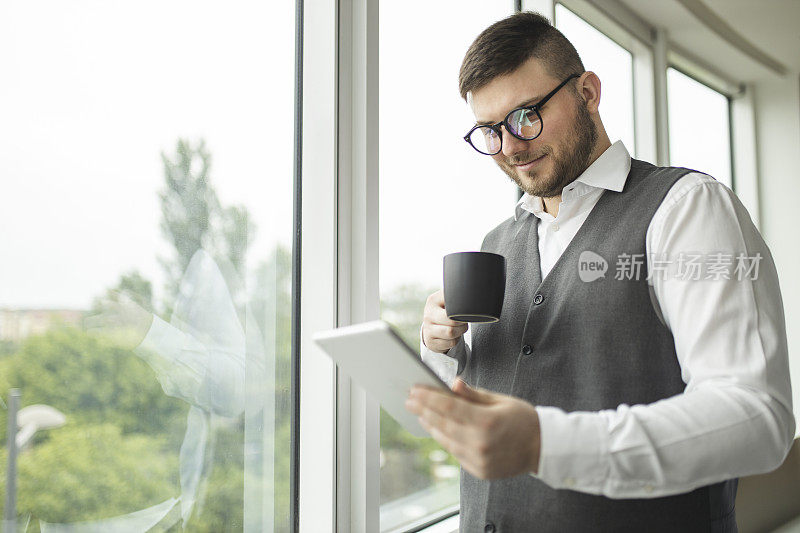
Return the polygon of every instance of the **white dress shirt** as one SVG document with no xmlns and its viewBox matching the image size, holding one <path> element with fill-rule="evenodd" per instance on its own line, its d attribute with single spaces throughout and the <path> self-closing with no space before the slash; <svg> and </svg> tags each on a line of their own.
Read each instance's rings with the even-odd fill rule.
<svg viewBox="0 0 800 533">
<path fill-rule="evenodd" d="M 646 234 L 647 267 L 651 273 L 653 257 L 677 258 L 680 253 L 761 255 L 757 277 L 688 280 L 672 275 L 655 275 L 650 279 L 662 317 L 672 333 L 685 387 L 684 393 L 646 405 L 622 405 L 610 410 L 566 412 L 554 406 L 536 406 L 541 428 L 541 452 L 537 477 L 550 486 L 618 498 L 657 497 L 686 492 L 721 480 L 774 470 L 783 462 L 795 434 L 783 306 L 775 266 L 770 252 L 743 205 L 729 188 L 707 175 L 694 172 L 683 176 L 673 185 L 652 218 Z M 620 140 L 605 151 L 580 177 L 564 188 L 557 217 L 543 211 L 543 199 L 525 194 L 515 208 L 515 220 L 523 208 L 537 216 L 542 279 L 546 276 L 580 228 L 605 189 L 622 191 L 632 159 Z M 421 342 L 421 358 L 450 384 L 455 378 L 457 363 L 452 357 L 431 351 Z M 470 330 L 461 339 L 470 355 Z"/>
</svg>

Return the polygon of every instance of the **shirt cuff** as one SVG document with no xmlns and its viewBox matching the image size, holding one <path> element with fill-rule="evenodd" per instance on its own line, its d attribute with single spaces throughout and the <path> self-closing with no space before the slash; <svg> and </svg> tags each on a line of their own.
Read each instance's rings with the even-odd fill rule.
<svg viewBox="0 0 800 533">
<path fill-rule="evenodd" d="M 606 427 L 603 419 L 598 413 L 579 411 L 568 413 L 558 407 L 544 406 L 535 406 L 539 418 L 541 442 L 538 473 L 528 472 L 531 476 L 539 479 L 553 488 L 580 489 L 587 492 L 599 493 L 605 482 L 608 472 L 608 447 Z"/>
<path fill-rule="evenodd" d="M 458 361 L 454 358 L 448 355 L 433 351 L 425 346 L 422 334 L 422 326 L 420 329 L 420 356 L 423 362 L 435 372 L 439 377 L 443 381 L 451 388 L 452 388 L 458 369 Z"/>
<path fill-rule="evenodd" d="M 179 354 L 183 346 L 184 340 L 184 335 L 173 326 L 154 314 L 150 328 L 142 341 L 134 350 L 138 355 L 146 357 L 152 354 L 157 354 L 165 359 L 173 359 L 175 354 Z"/>
</svg>

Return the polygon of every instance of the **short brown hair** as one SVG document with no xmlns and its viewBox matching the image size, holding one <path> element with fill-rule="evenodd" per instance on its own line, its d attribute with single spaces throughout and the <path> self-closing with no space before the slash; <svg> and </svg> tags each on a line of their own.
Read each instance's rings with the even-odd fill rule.
<svg viewBox="0 0 800 533">
<path fill-rule="evenodd" d="M 511 73 L 532 57 L 541 61 L 549 75 L 557 79 L 565 78 L 572 74 L 585 72 L 584 66 L 575 48 L 570 41 L 543 16 L 535 12 L 526 11 L 517 13 L 495 23 L 484 30 L 469 47 L 462 63 L 459 75 L 459 88 L 462 99 L 466 100 L 469 92 L 480 89 L 498 77 Z"/>
</svg>

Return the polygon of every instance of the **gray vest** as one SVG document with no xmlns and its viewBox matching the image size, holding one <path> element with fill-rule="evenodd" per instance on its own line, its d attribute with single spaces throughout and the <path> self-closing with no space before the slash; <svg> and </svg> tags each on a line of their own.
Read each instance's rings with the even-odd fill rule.
<svg viewBox="0 0 800 533">
<path fill-rule="evenodd" d="M 467 361 L 464 353 L 448 352 L 459 360 L 459 376 L 471 385 L 523 398 L 535 405 L 557 406 L 568 412 L 615 409 L 621 404 L 647 404 L 682 393 L 685 388 L 671 333 L 659 318 L 656 302 L 647 283 L 647 264 L 643 259 L 639 279 L 614 279 L 619 254 L 646 254 L 645 237 L 650 220 L 673 184 L 690 170 L 658 167 L 634 159 L 623 192 L 605 191 L 548 276 L 542 281 L 538 248 L 538 218 L 525 210 L 516 221 L 512 217 L 488 233 L 481 249 L 505 255 L 507 262 L 507 285 L 501 320 L 493 324 L 472 324 L 472 353 Z M 504 479 L 481 480 L 461 469 L 461 531 L 537 532 L 610 531 L 736 532 L 734 507 L 737 479 L 732 479 L 674 496 L 636 499 L 615 499 L 564 489 L 556 490 L 527 474 Z M 582 251 L 592 251 L 608 261 L 606 276 L 592 281 L 581 281 L 578 262 Z"/>
</svg>

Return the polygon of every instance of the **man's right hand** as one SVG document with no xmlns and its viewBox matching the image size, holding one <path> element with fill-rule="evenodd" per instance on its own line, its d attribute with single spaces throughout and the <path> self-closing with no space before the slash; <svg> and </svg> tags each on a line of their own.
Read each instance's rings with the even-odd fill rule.
<svg viewBox="0 0 800 533">
<path fill-rule="evenodd" d="M 460 338 L 468 330 L 468 323 L 450 320 L 446 314 L 443 290 L 439 290 L 428 297 L 425 305 L 422 332 L 424 345 L 431 350 L 440 353 L 444 353 L 457 344 Z"/>
</svg>

